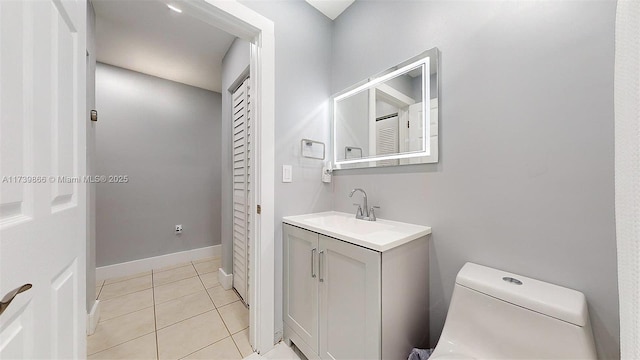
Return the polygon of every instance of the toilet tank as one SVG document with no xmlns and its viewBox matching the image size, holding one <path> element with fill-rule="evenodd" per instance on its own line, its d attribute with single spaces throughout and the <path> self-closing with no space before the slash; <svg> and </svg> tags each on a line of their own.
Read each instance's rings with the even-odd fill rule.
<svg viewBox="0 0 640 360">
<path fill-rule="evenodd" d="M 597 359 L 585 296 L 581 292 L 510 273 L 467 262 L 458 274 L 444 329 L 434 354 L 443 357 L 510 359 Z"/>
</svg>

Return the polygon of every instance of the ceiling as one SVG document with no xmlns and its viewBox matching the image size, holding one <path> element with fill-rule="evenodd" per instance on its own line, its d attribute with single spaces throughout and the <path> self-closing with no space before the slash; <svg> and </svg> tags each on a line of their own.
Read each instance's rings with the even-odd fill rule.
<svg viewBox="0 0 640 360">
<path fill-rule="evenodd" d="M 356 0 L 307 0 L 305 1 L 321 12 L 332 20 L 334 20 L 352 4 Z"/>
<path fill-rule="evenodd" d="M 190 85 L 214 91 L 221 92 L 221 67 L 222 59 L 236 37 L 187 15 L 170 10 L 167 5 L 156 0 L 133 1 L 129 0 L 92 0 L 96 15 L 96 58 L 100 62 Z"/>
</svg>

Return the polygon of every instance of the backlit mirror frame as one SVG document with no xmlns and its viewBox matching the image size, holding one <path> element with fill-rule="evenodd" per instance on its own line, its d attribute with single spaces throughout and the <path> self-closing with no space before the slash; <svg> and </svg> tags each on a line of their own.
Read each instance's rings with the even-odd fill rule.
<svg viewBox="0 0 640 360">
<path fill-rule="evenodd" d="M 333 97 L 332 135 L 333 151 L 333 170 L 359 169 L 368 167 L 395 166 L 438 162 L 438 138 L 431 139 L 433 123 L 431 118 L 431 100 L 435 100 L 437 109 L 436 113 L 438 118 L 435 122 L 435 134 L 439 136 L 439 90 L 439 49 L 434 47 L 418 55 L 368 79 L 342 91 Z M 353 95 L 373 89 L 386 81 L 415 70 L 422 67 L 422 110 L 424 115 L 423 120 L 423 144 L 422 151 L 416 151 L 384 155 L 376 155 L 353 159 L 338 159 L 341 151 L 338 147 L 336 130 L 337 126 L 337 103 Z M 419 158 L 417 162 L 412 161 L 408 164 L 401 162 L 391 165 L 386 160 L 412 159 Z M 435 98 L 431 99 L 431 93 L 435 91 Z"/>
</svg>

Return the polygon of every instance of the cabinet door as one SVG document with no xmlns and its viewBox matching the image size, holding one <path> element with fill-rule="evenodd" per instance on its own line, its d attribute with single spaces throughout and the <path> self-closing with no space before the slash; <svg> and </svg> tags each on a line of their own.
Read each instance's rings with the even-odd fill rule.
<svg viewBox="0 0 640 360">
<path fill-rule="evenodd" d="M 380 253 L 338 240 L 319 235 L 320 243 L 319 266 L 320 302 L 320 358 L 325 359 L 380 359 L 381 345 L 381 260 Z"/>
<path fill-rule="evenodd" d="M 284 281 L 284 322 L 310 347 L 317 353 L 318 349 L 318 277 L 317 271 L 318 243 L 318 234 L 292 226 L 284 224 L 284 263 L 283 267 Z"/>
</svg>

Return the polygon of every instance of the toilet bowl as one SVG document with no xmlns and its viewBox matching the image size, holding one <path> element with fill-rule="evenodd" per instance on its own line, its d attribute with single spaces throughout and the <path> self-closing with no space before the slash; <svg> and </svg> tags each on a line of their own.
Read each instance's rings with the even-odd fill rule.
<svg viewBox="0 0 640 360">
<path fill-rule="evenodd" d="M 585 296 L 581 292 L 510 273 L 467 262 L 458 273 L 450 305 L 442 334 L 430 359 L 597 359 L 592 331 Z"/>
</svg>

